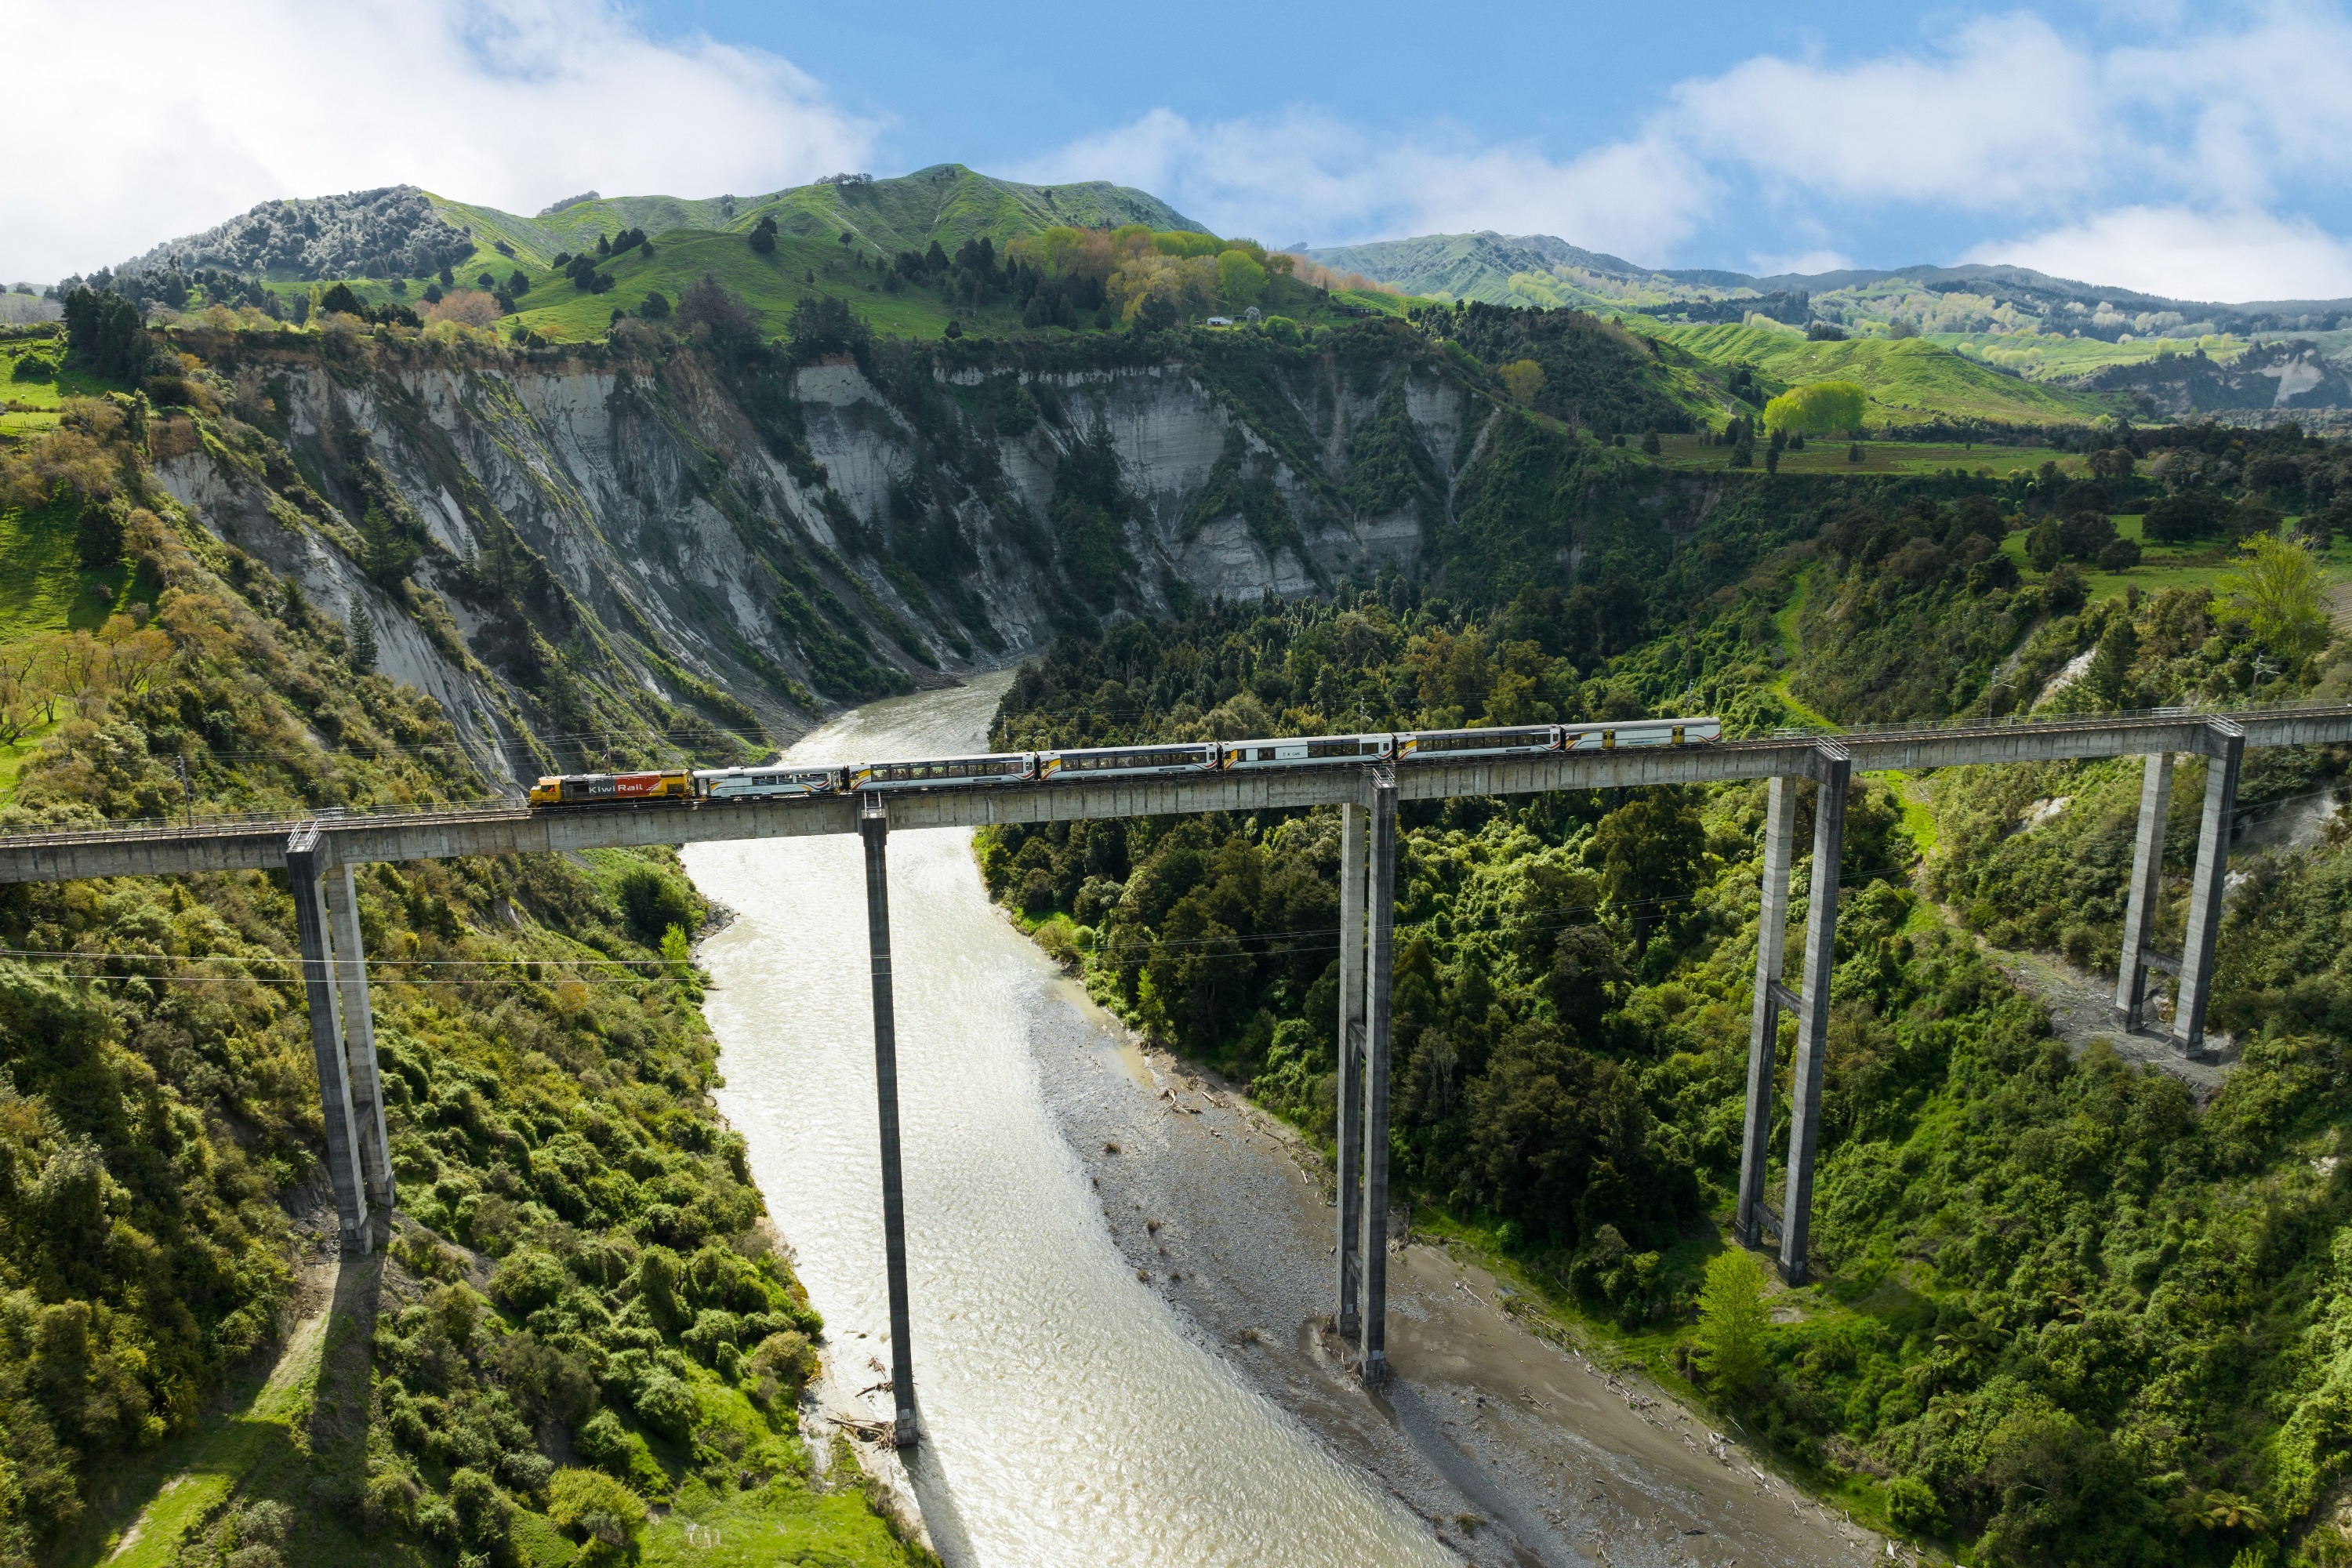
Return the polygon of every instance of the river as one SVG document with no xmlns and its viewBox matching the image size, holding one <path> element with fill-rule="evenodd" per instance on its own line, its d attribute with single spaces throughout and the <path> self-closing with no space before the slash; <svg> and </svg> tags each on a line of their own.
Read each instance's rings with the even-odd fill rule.
<svg viewBox="0 0 2352 1568">
<path fill-rule="evenodd" d="M 926 1440 L 912 1453 L 908 1475 L 933 1538 L 950 1565 L 1270 1564 L 1350 1568 L 1453 1562 L 1426 1524 L 1245 1380 L 1123 1257 L 1094 1178 L 1058 1125 L 1044 1075 L 1068 1058 L 1039 1042 L 1066 1037 L 1078 1013 L 1051 964 L 986 900 L 964 830 L 894 833 L 889 857 L 915 1375 Z M 861 847 L 853 837 L 690 846 L 685 861 L 698 888 L 736 915 L 701 951 L 714 981 L 707 1013 L 722 1046 L 720 1108 L 749 1142 L 751 1169 L 828 1326 L 831 1399 L 886 1416 L 887 1395 L 868 1393 L 888 1364 Z M 786 755 L 814 763 L 979 751 L 1007 675 L 858 710 L 812 733 Z"/>
</svg>

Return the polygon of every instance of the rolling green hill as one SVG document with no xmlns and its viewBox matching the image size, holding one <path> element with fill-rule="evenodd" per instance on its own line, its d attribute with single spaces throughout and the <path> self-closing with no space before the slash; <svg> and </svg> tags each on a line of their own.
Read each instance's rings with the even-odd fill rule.
<svg viewBox="0 0 2352 1568">
<path fill-rule="evenodd" d="M 1655 326 L 1630 315 L 1624 322 L 1717 365 L 1748 364 L 1774 393 L 1794 384 L 1824 380 L 1852 381 L 1865 388 L 1870 423 L 1906 426 L 1944 419 L 2012 424 L 2078 423 L 2130 411 L 2129 401 L 2029 382 L 1921 339 L 1869 338 L 1818 342 L 1789 331 L 1756 326 Z"/>
<path fill-rule="evenodd" d="M 1148 193 L 1103 182 L 1041 186 L 1000 179 L 950 163 L 888 179 L 818 183 L 751 197 L 687 199 L 660 195 L 589 199 L 532 219 L 433 195 L 429 199 L 446 223 L 470 230 L 485 251 L 502 238 L 527 265 L 543 266 L 554 256 L 631 227 L 657 237 L 683 230 L 747 232 L 772 214 L 782 233 L 829 239 L 845 231 L 886 253 L 924 249 L 935 240 L 951 254 L 967 240 L 986 236 L 998 244 L 1058 225 L 1103 228 L 1140 222 L 1157 230 L 1203 228 Z"/>
</svg>

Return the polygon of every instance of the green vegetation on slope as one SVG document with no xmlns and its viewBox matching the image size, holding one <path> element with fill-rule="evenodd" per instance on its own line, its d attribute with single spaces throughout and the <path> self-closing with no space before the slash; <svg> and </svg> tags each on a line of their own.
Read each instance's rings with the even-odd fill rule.
<svg viewBox="0 0 2352 1568">
<path fill-rule="evenodd" d="M 451 224 L 472 229 L 483 255 L 498 259 L 492 242 L 503 239 L 526 264 L 545 267 L 556 254 L 593 245 L 597 237 L 634 228 L 659 237 L 686 229 L 746 233 L 771 215 L 784 234 L 829 240 L 845 230 L 879 252 L 922 251 L 936 241 L 951 254 L 968 241 L 988 237 L 999 247 L 1058 225 L 1108 228 L 1137 222 L 1157 230 L 1200 230 L 1197 225 L 1146 193 L 1102 182 L 1036 186 L 981 174 L 959 164 L 940 164 L 903 176 L 866 181 L 823 182 L 757 196 L 692 199 L 659 196 L 606 198 L 572 204 L 544 216 L 530 219 L 435 195 L 432 203 Z"/>
<path fill-rule="evenodd" d="M 2242 1031 L 2242 1060 L 2208 1105 L 2168 1075 L 2067 1047 L 1976 947 L 1970 931 L 2112 968 L 2139 773 L 2137 761 L 1940 773 L 1926 808 L 1866 782 L 1850 798 L 1814 1247 L 1818 1283 L 1781 1298 L 1761 1328 L 1754 1279 L 1715 1268 L 1738 1167 L 1764 791 L 1755 784 L 1408 805 L 1400 855 L 1393 1070 L 1397 1178 L 1444 1229 L 1478 1236 L 1562 1308 L 1591 1315 L 1874 1522 L 2001 1564 L 2233 1563 L 2284 1544 L 2313 1566 L 2352 1557 L 2333 1510 L 2352 1448 L 2341 1393 L 2352 1213 L 2338 1124 L 2352 1109 L 2352 989 L 2340 939 L 2352 845 L 2335 833 L 2313 858 L 2253 863 L 2260 896 L 2234 900 L 2223 934 L 2223 1026 Z M 2267 499 L 2331 521 L 2352 476 L 2340 450 L 2294 435 L 2134 436 L 2092 486 L 2051 468 L 2008 480 L 1852 479 L 1834 489 L 1751 482 L 1685 538 L 1599 535 L 1569 592 L 1533 583 L 1486 609 L 1454 608 L 1394 581 L 1322 606 L 1231 607 L 1064 647 L 1024 668 L 1001 708 L 995 742 L 1023 745 L 1717 710 L 1738 734 L 1788 721 L 1779 678 L 1842 721 L 2041 705 L 2047 710 L 2246 699 L 2270 656 L 2269 697 L 2352 695 L 2352 647 L 2257 631 L 2180 587 L 2085 603 L 2082 569 L 2063 560 L 2026 583 L 2003 543 L 2063 524 L 2062 552 L 2101 551 L 2097 497 L 2131 498 L 2141 465 L 2172 479 L 2255 472 L 2257 488 L 2206 515 L 2249 520 Z M 1332 1121 L 1336 821 L 1312 812 L 1001 828 L 982 836 L 983 875 L 1108 1005 L 1168 1044 L 1244 1079 L 1258 1100 L 1328 1139 Z M 2328 790 L 2345 761 L 2332 752 L 2263 752 L 2246 773 L 2246 807 Z M 2171 867 L 2186 872 L 2199 795 L 2194 768 L 2176 786 Z M 2186 888 L 2168 880 L 2158 940 L 2178 942 Z M 1785 1140 L 1790 1034 L 1783 1021 L 1777 1141 Z M 1812 868 L 1801 865 L 1790 941 L 1799 942 Z"/>
<path fill-rule="evenodd" d="M 1868 416 L 1871 426 L 1916 425 L 1938 420 L 2025 425 L 2087 423 L 2100 416 L 2129 413 L 2127 403 L 2037 384 L 1970 360 L 1922 338 L 1813 341 L 1793 331 L 1760 326 L 1658 326 L 1627 316 L 1627 326 L 1648 331 L 1716 365 L 1749 365 L 1777 391 L 1802 383 L 1834 380 L 1859 384 L 1869 395 Z"/>
<path fill-rule="evenodd" d="M 738 1141 L 708 1109 L 715 1055 L 685 942 L 705 913 L 666 854 L 368 867 L 357 877 L 403 1219 L 388 1261 L 351 1264 L 329 1313 L 279 1361 L 279 1376 L 225 1421 L 215 1403 L 271 1354 L 291 1312 L 299 1228 L 320 1225 L 320 1098 L 283 877 L 259 873 L 13 886 L 0 895 L 0 1563 L 100 1561 L 143 1509 L 134 1561 L 154 1564 L 618 1561 L 653 1499 L 784 1521 L 828 1561 L 901 1563 L 910 1557 L 858 1495 L 822 1496 L 799 1436 L 795 1403 L 820 1326 L 765 1226 Z M 229 809 L 293 810 L 471 796 L 482 788 L 430 700 L 357 664 L 346 630 L 253 559 L 203 532 L 147 476 L 173 426 L 142 395 L 67 402 L 58 428 L 0 458 L 0 525 L 41 539 L 70 510 L 76 547 L 10 579 L 0 661 L 19 703 L 34 671 L 64 710 L 0 816 L 9 827 Z M 56 623 L 64 585 L 115 572 L 130 598 L 92 634 Z M 283 448 L 223 416 L 208 433 L 247 446 L 257 467 L 291 477 Z M 215 408 L 234 389 L 203 382 Z"/>
</svg>

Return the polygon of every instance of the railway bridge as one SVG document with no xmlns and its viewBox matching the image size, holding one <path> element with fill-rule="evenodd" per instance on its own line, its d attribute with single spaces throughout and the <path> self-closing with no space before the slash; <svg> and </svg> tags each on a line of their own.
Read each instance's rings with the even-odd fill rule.
<svg viewBox="0 0 2352 1568">
<path fill-rule="evenodd" d="M 1075 782 L 953 786 L 783 800 L 709 800 L 548 811 L 513 805 L 359 815 L 196 820 L 0 836 L 0 882 L 283 868 L 293 891 L 311 1033 L 324 1102 L 327 1161 L 346 1249 L 367 1250 L 395 1198 L 352 868 L 366 863 L 829 834 L 860 834 L 866 852 L 888 1286 L 898 1440 L 918 1436 L 907 1295 L 887 909 L 888 831 L 1146 816 L 1340 806 L 1342 851 L 1337 1325 L 1357 1343 L 1366 1381 L 1384 1379 L 1391 996 L 1397 808 L 1403 801 L 1762 778 L 1769 783 L 1737 1232 L 1748 1246 L 1777 1244 L 1779 1270 L 1794 1284 L 1806 1275 L 1839 887 L 1835 876 L 1813 878 L 1802 953 L 1792 983 L 1783 962 L 1799 784 L 1818 783 L 1812 864 L 1841 863 L 1847 791 L 1853 773 L 2138 755 L 2147 759 L 2116 1005 L 2127 1025 L 2141 1024 L 2151 969 L 2177 976 L 2172 1040 L 2186 1056 L 2201 1054 L 2238 779 L 2245 748 L 2352 741 L 2352 705 L 2214 712 L 2191 710 L 1796 735 L 1684 747 Z M 2174 762 L 2182 753 L 2209 759 L 2183 951 L 2161 953 L 2150 946 Z M 1765 1198 L 1780 1010 L 1798 1019 L 1783 1206 Z"/>
</svg>

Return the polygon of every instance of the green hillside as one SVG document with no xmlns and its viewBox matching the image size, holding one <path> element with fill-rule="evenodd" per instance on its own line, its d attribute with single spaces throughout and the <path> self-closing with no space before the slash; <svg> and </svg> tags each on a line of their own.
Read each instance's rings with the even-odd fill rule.
<svg viewBox="0 0 2352 1568">
<path fill-rule="evenodd" d="M 747 232 L 771 213 L 784 234 L 832 238 L 845 230 L 887 253 L 925 249 L 935 240 L 950 254 L 967 240 L 986 236 L 998 244 L 1058 225 L 1101 228 L 1142 222 L 1156 230 L 1202 228 L 1149 193 L 1104 182 L 1038 186 L 981 174 L 960 164 L 940 164 L 904 176 L 854 183 L 822 182 L 761 195 L 687 199 L 660 195 L 605 198 L 578 203 L 534 219 L 434 195 L 429 198 L 446 221 L 471 230 L 486 252 L 502 238 L 527 265 L 544 266 L 555 254 L 593 245 L 597 237 L 636 227 L 657 237 L 681 230 Z"/>
<path fill-rule="evenodd" d="M 1624 322 L 1717 365 L 1748 364 L 1773 393 L 1808 381 L 1843 380 L 1861 384 L 1869 395 L 1868 414 L 1871 424 L 1916 425 L 1941 418 L 2010 424 L 2078 423 L 2130 411 L 2127 400 L 2074 392 L 2024 380 L 1922 339 L 1872 338 L 1816 342 L 1785 330 L 1751 326 L 1657 326 L 1630 315 Z"/>
</svg>

